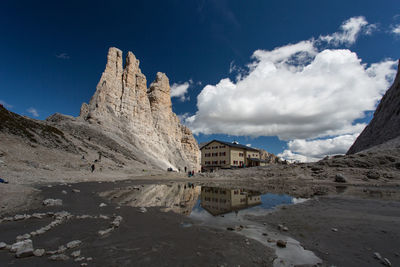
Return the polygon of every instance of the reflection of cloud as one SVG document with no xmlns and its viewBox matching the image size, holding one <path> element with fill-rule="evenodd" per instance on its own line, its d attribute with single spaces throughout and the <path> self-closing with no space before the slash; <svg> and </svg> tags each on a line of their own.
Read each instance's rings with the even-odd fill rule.
<svg viewBox="0 0 400 267">
<path fill-rule="evenodd" d="M 70 56 L 66 53 L 59 53 L 61 54 L 57 54 L 56 57 L 59 59 L 70 59 Z"/>
<path fill-rule="evenodd" d="M 306 202 L 308 199 L 304 198 L 293 198 L 292 200 L 293 204 L 298 204 Z"/>
<path fill-rule="evenodd" d="M 27 109 L 27 113 L 28 112 L 34 117 L 39 117 L 38 111 L 34 108 L 33 107 L 29 107 L 31 108 Z"/>
<path fill-rule="evenodd" d="M 13 108 L 13 105 L 11 105 L 2 100 L 0 100 L 0 104 L 4 106 L 4 107 L 8 109 Z"/>
</svg>

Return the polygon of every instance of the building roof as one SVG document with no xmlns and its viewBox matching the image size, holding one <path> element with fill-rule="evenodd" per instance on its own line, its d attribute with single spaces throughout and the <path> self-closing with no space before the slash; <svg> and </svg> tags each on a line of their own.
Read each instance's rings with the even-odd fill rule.
<svg viewBox="0 0 400 267">
<path fill-rule="evenodd" d="M 247 150 L 255 151 L 259 152 L 259 150 L 244 145 L 232 143 L 218 140 L 215 139 L 211 141 L 206 143 L 199 148 L 201 149 L 211 143 L 215 141 L 228 146 L 231 147 L 239 148 Z"/>
</svg>

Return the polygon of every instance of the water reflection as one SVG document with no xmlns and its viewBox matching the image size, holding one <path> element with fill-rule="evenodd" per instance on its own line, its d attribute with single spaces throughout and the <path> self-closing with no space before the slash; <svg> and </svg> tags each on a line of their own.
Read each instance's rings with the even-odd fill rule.
<svg viewBox="0 0 400 267">
<path fill-rule="evenodd" d="M 164 211 L 172 211 L 180 214 L 189 215 L 199 199 L 201 186 L 195 186 L 190 183 L 175 183 L 173 184 L 158 184 L 135 186 L 125 188 L 113 189 L 113 190 L 101 193 L 101 196 L 108 198 L 120 205 L 126 205 L 134 207 L 160 207 Z"/>
<path fill-rule="evenodd" d="M 201 207 L 208 211 L 211 214 L 215 216 L 231 212 L 232 211 L 238 212 L 240 210 L 259 205 L 261 204 L 261 193 L 254 191 L 247 191 L 243 189 L 232 189 L 217 187 L 210 187 L 203 186 L 201 189 Z"/>
<path fill-rule="evenodd" d="M 205 211 L 213 216 L 221 216 L 233 212 L 237 215 L 239 212 L 251 215 L 255 215 L 274 208 L 279 205 L 286 204 L 295 204 L 303 202 L 306 199 L 296 198 L 287 195 L 269 194 L 271 193 L 263 194 L 257 191 L 238 188 L 203 186 L 197 186 L 192 183 L 172 183 L 168 184 L 155 184 L 135 186 L 130 186 L 101 193 L 101 196 L 108 198 L 114 202 L 116 202 L 120 205 L 126 205 L 136 207 L 158 207 L 165 211 L 172 211 L 176 213 L 187 215 L 200 211 Z"/>
</svg>

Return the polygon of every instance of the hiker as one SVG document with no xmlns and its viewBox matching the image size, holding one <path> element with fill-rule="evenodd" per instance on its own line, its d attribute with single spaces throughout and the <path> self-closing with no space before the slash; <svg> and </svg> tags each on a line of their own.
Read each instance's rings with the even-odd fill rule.
<svg viewBox="0 0 400 267">
<path fill-rule="evenodd" d="M 91 172 L 93 173 L 95 169 L 95 165 L 93 163 L 91 166 Z"/>
<path fill-rule="evenodd" d="M 186 165 L 184 168 L 185 174 L 187 170 L 187 169 Z"/>
</svg>

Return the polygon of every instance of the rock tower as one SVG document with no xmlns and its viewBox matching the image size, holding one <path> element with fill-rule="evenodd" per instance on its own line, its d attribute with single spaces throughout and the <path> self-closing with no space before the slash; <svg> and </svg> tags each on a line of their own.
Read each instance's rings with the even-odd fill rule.
<svg viewBox="0 0 400 267">
<path fill-rule="evenodd" d="M 115 134 L 119 137 L 130 143 L 160 163 L 159 167 L 166 168 L 170 167 L 183 170 L 185 166 L 190 170 L 198 171 L 200 162 L 200 154 L 198 145 L 191 132 L 186 126 L 182 125 L 172 109 L 169 80 L 164 73 L 158 72 L 155 79 L 147 89 L 147 79 L 139 67 L 139 61 L 132 52 L 128 52 L 125 59 L 125 65 L 123 65 L 123 54 L 121 50 L 113 47 L 108 50 L 107 64 L 89 104 L 82 103 L 79 119 L 98 125 L 111 134 Z"/>
</svg>

